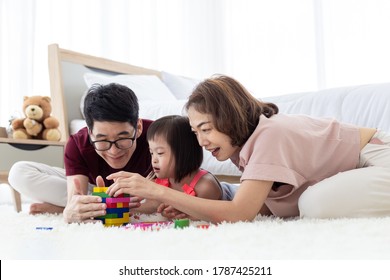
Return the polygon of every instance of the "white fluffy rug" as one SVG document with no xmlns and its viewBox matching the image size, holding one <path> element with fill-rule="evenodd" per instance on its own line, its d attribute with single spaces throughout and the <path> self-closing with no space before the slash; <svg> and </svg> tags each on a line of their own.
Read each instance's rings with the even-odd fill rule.
<svg viewBox="0 0 390 280">
<path fill-rule="evenodd" d="M 234 259 L 303 260 L 338 260 L 344 259 L 359 260 L 390 259 L 390 218 L 319 220 L 308 219 L 284 220 L 259 216 L 254 222 L 230 224 L 226 223 L 204 229 L 196 228 L 193 223 L 189 228 L 182 229 L 166 228 L 155 231 L 145 231 L 140 229 L 108 228 L 98 224 L 65 224 L 61 215 L 46 215 L 32 216 L 27 213 L 28 205 L 24 204 L 22 213 L 15 213 L 11 203 L 0 202 L 0 259 L 55 259 L 59 260 L 72 259 L 85 259 L 96 260 L 100 259 L 167 260 L 177 259 L 188 260 Z M 37 227 L 52 227 L 52 230 L 37 230 Z"/>
</svg>

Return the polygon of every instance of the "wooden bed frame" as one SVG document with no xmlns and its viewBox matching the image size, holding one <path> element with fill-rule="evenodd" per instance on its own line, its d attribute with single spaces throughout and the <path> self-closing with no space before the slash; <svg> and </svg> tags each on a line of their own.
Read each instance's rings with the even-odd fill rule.
<svg viewBox="0 0 390 280">
<path fill-rule="evenodd" d="M 156 70 L 148 69 L 107 59 L 84 54 L 64 49 L 59 48 L 58 44 L 53 44 L 48 46 L 48 60 L 49 66 L 50 88 L 53 108 L 52 113 L 60 122 L 60 129 L 62 136 L 60 141 L 65 141 L 69 138 L 70 132 L 69 125 L 72 120 L 78 119 L 82 119 L 80 108 L 80 101 L 87 88 L 83 79 L 84 72 L 99 72 L 107 74 L 132 74 L 155 75 L 161 78 L 161 72 Z"/>
<path fill-rule="evenodd" d="M 80 108 L 80 101 L 87 88 L 83 78 L 85 73 L 90 72 L 116 75 L 117 74 L 132 74 L 155 75 L 161 78 L 161 72 L 156 70 L 141 67 L 115 61 L 99 57 L 84 54 L 60 48 L 57 44 L 52 44 L 48 46 L 48 58 L 51 96 L 52 102 L 52 113 L 60 122 L 59 128 L 61 132 L 61 142 L 66 142 L 70 134 L 70 124 L 72 120 L 82 119 Z M 235 183 L 239 183 L 239 177 L 233 176 L 215 174 L 220 181 Z"/>
</svg>

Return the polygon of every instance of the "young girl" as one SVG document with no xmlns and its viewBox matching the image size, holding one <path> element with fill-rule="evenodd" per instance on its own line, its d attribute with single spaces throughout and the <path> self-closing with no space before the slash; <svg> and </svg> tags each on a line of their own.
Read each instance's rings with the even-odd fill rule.
<svg viewBox="0 0 390 280">
<path fill-rule="evenodd" d="M 276 104 L 263 103 L 252 96 L 238 81 L 226 76 L 216 76 L 202 82 L 195 88 L 186 105 L 192 129 L 197 136 L 199 144 L 209 151 L 218 161 L 231 160 L 242 171 L 241 184 L 232 201 L 214 201 L 175 194 L 171 190 L 161 189 L 134 173 L 118 173 L 108 176 L 112 178 L 120 178 L 109 189 L 110 196 L 125 193 L 157 199 L 171 205 L 177 209 L 200 219 L 216 222 L 229 221 L 252 220 L 258 213 L 286 217 L 296 216 L 322 218 L 351 217 L 374 217 L 390 215 L 390 136 L 371 128 L 367 128 L 341 123 L 334 119 L 318 118 L 301 115 L 287 115 L 279 114 Z"/>
<path fill-rule="evenodd" d="M 200 168 L 203 160 L 203 151 L 190 127 L 188 118 L 183 116 L 175 115 L 163 117 L 153 122 L 148 129 L 147 136 L 151 158 L 154 180 L 157 184 L 194 196 L 210 199 L 222 199 L 223 193 L 221 186 L 217 179 L 210 173 Z M 175 210 L 173 207 L 162 204 L 158 209 L 165 217 L 172 218 L 178 218 L 182 217 L 181 213 Z"/>
</svg>

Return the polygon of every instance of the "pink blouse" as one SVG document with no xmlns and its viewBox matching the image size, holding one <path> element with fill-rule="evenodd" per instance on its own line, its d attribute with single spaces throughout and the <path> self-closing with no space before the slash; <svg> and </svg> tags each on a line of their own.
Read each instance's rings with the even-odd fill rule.
<svg viewBox="0 0 390 280">
<path fill-rule="evenodd" d="M 257 127 L 253 133 L 237 154 L 230 158 L 243 173 L 241 177 L 241 182 L 245 180 L 258 180 L 273 181 L 274 185 L 265 203 L 273 214 L 280 217 L 299 216 L 298 199 L 304 190 L 322 180 L 338 173 L 356 168 L 359 159 L 360 147 L 360 134 L 359 127 L 341 123 L 333 119 L 321 118 L 315 118 L 303 115 L 286 115 L 278 114 L 269 118 L 261 116 Z"/>
</svg>

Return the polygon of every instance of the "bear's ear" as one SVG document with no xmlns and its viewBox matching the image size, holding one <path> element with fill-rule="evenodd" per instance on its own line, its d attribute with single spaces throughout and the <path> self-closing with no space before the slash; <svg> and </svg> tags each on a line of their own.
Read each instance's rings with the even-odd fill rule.
<svg viewBox="0 0 390 280">
<path fill-rule="evenodd" d="M 28 99 L 30 97 L 28 96 L 24 96 L 23 99 L 24 101 Z"/>
<path fill-rule="evenodd" d="M 51 98 L 48 96 L 43 96 L 42 99 L 50 103 L 51 102 Z"/>
</svg>

